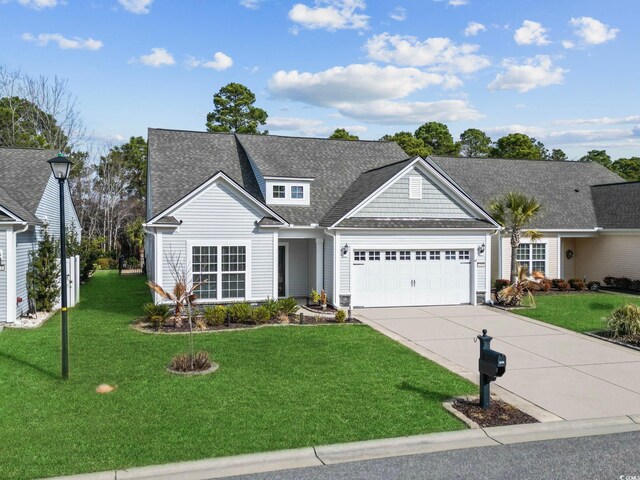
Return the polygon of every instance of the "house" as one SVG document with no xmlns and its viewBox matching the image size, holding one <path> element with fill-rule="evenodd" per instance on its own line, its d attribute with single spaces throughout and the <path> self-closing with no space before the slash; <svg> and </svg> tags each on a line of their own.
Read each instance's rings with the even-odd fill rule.
<svg viewBox="0 0 640 480">
<path fill-rule="evenodd" d="M 54 178 L 47 160 L 57 156 L 58 151 L 37 149 L 1 147 L 0 152 L 0 322 L 12 323 L 21 315 L 26 314 L 28 310 L 28 298 L 26 277 L 30 261 L 30 252 L 36 249 L 45 224 L 48 224 L 51 234 L 59 239 L 59 182 Z M 81 227 L 66 183 L 65 209 L 67 226 L 76 230 L 79 239 Z"/>
<path fill-rule="evenodd" d="M 615 189 L 621 178 L 596 164 L 501 160 L 461 159 L 408 157 L 395 143 L 197 132 L 150 129 L 146 236 L 147 271 L 150 279 L 167 289 L 173 288 L 172 266 L 182 265 L 194 282 L 207 281 L 196 291 L 200 303 L 258 302 L 270 297 L 308 297 L 311 290 L 325 290 L 330 304 L 341 307 L 473 304 L 489 300 L 492 281 L 508 273 L 510 247 L 499 226 L 484 209 L 494 195 L 513 189 L 536 194 L 547 207 L 537 226 L 546 233 L 543 242 L 523 247 L 520 260 L 551 275 L 575 276 L 591 267 L 581 258 L 590 258 L 597 247 L 585 243 L 592 239 L 618 238 L 617 229 L 599 228 L 597 214 L 614 222 L 612 215 L 595 209 L 596 184 Z M 575 252 L 571 263 L 558 263 L 565 249 Z"/>
</svg>

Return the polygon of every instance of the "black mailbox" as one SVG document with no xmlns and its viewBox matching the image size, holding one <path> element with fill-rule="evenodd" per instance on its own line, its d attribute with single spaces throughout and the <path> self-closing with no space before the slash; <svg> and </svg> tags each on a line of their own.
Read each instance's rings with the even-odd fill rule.
<svg viewBox="0 0 640 480">
<path fill-rule="evenodd" d="M 480 356 L 479 361 L 480 383 L 480 404 L 482 408 L 489 408 L 490 402 L 490 382 L 496 380 L 497 377 L 502 377 L 506 370 L 506 355 L 491 349 L 490 344 L 492 337 L 487 335 L 487 331 L 485 328 L 480 335 L 476 336 L 480 341 Z"/>
</svg>

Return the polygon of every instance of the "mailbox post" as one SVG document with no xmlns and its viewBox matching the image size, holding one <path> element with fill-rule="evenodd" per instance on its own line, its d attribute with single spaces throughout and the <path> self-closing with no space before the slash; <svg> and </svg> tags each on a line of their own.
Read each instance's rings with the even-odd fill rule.
<svg viewBox="0 0 640 480">
<path fill-rule="evenodd" d="M 492 337 L 487 335 L 487 330 L 483 328 L 482 334 L 476 337 L 480 340 L 480 356 L 479 361 L 480 383 L 480 406 L 484 409 L 488 409 L 490 405 L 490 382 L 496 380 L 497 377 L 501 377 L 506 372 L 506 356 L 502 353 L 495 351 L 490 348 L 490 344 Z"/>
</svg>

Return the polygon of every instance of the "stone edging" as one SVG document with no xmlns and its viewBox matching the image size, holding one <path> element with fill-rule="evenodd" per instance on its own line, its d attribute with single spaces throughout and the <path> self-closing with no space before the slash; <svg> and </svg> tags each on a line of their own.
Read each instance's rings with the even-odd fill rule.
<svg viewBox="0 0 640 480">
<path fill-rule="evenodd" d="M 443 407 L 449 412 L 465 423 L 469 428 L 473 429 L 477 429 L 481 428 L 478 424 L 469 418 L 461 412 L 453 407 L 453 403 L 458 400 L 469 400 L 473 397 L 468 396 L 464 397 L 451 398 L 447 400 L 442 403 Z"/>
<path fill-rule="evenodd" d="M 213 361 L 212 364 L 207 370 L 195 371 L 184 372 L 173 370 L 169 367 L 166 368 L 166 371 L 170 373 L 175 375 L 186 376 L 194 376 L 205 375 L 213 373 L 219 369 L 219 365 Z"/>
<path fill-rule="evenodd" d="M 297 327 L 319 327 L 334 326 L 357 325 L 364 325 L 359 321 L 357 322 L 332 323 L 310 324 L 304 324 L 300 325 L 299 323 L 279 324 L 270 324 L 252 325 L 248 327 L 240 328 L 228 328 L 216 330 L 193 330 L 193 334 L 215 334 L 227 332 L 231 332 L 250 331 L 263 328 L 274 328 Z M 151 330 L 145 328 L 140 325 L 140 323 L 132 323 L 129 327 L 143 334 L 156 335 L 165 335 L 169 336 L 178 335 L 188 335 L 192 332 L 186 331 L 182 332 L 167 332 Z"/>
</svg>

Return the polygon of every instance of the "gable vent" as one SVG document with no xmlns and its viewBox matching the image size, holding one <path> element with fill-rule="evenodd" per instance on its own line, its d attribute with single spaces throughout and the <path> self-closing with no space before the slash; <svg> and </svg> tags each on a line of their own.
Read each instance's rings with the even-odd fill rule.
<svg viewBox="0 0 640 480">
<path fill-rule="evenodd" d="M 412 176 L 409 179 L 409 199 L 422 199 L 422 177 Z"/>
</svg>

